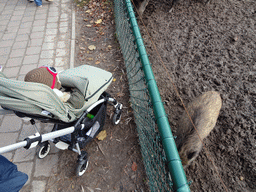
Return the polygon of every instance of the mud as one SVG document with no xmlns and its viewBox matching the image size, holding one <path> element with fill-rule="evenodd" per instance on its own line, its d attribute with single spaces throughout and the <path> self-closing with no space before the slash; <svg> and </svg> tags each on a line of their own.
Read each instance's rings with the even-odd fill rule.
<svg viewBox="0 0 256 192">
<path fill-rule="evenodd" d="M 171 12 L 171 0 L 150 1 L 143 15 L 144 26 L 141 20 L 139 23 L 149 56 L 166 110 L 174 135 L 177 127 L 177 123 L 184 110 L 175 90 L 174 85 L 185 104 L 205 91 L 216 91 L 220 93 L 223 103 L 217 123 L 214 129 L 204 141 L 208 152 L 204 149 L 200 152 L 199 156 L 186 170 L 188 181 L 192 181 L 191 191 L 256 191 L 256 126 L 255 122 L 256 112 L 256 52 L 256 2 L 252 0 L 212 0 L 207 4 L 192 0 L 180 1 L 174 5 Z M 156 45 L 156 50 L 151 41 L 150 36 Z M 158 52 L 162 59 L 163 63 L 159 60 Z"/>
</svg>

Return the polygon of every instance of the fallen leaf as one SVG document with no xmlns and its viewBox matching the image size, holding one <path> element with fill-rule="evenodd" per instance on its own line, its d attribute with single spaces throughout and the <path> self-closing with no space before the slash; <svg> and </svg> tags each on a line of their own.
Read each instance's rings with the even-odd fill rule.
<svg viewBox="0 0 256 192">
<path fill-rule="evenodd" d="M 114 82 L 117 80 L 114 78 L 113 81 Z"/>
<path fill-rule="evenodd" d="M 109 51 L 112 47 L 111 45 L 108 45 L 108 46 Z"/>
<path fill-rule="evenodd" d="M 81 50 L 86 50 L 86 48 L 84 47 L 80 47 Z"/>
<path fill-rule="evenodd" d="M 95 63 L 96 65 L 100 63 L 100 61 L 96 61 Z"/>
<path fill-rule="evenodd" d="M 92 11 L 88 10 L 84 12 L 89 13 Z"/>
<path fill-rule="evenodd" d="M 95 22 L 93 21 L 93 20 L 89 22 L 91 23 Z"/>
<path fill-rule="evenodd" d="M 92 61 L 94 59 L 92 58 L 88 58 L 89 61 Z"/>
<path fill-rule="evenodd" d="M 98 134 L 96 138 L 99 140 L 101 140 L 101 141 L 105 139 L 107 135 L 106 130 L 104 130 L 102 131 Z"/>
<path fill-rule="evenodd" d="M 137 164 L 134 162 L 133 161 L 132 167 L 131 167 L 134 172 L 137 171 Z"/>
<path fill-rule="evenodd" d="M 85 25 L 88 27 L 92 27 L 92 25 Z"/>
<path fill-rule="evenodd" d="M 88 20 L 89 19 L 85 19 L 83 20 L 87 22 Z"/>
<path fill-rule="evenodd" d="M 92 45 L 88 46 L 88 49 L 91 50 L 95 50 L 96 48 L 96 46 L 95 45 Z"/>
<path fill-rule="evenodd" d="M 98 24 L 102 23 L 102 19 L 100 19 L 95 22 L 97 24 Z"/>
</svg>

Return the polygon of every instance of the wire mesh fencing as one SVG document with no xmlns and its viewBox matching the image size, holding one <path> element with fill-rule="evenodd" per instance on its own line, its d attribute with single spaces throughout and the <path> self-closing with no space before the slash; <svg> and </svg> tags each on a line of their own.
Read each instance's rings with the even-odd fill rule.
<svg viewBox="0 0 256 192">
<path fill-rule="evenodd" d="M 130 0 L 114 0 L 115 8 L 115 16 L 116 32 L 119 42 L 125 63 L 129 86 L 130 96 L 130 101 L 134 112 L 135 120 L 137 127 L 143 160 L 149 182 L 148 183 L 151 191 L 172 191 L 173 189 L 177 191 L 189 191 L 189 189 L 185 176 L 177 179 L 183 183 L 177 185 L 173 179 L 178 175 L 183 175 L 184 173 L 183 169 L 173 170 L 173 166 L 175 167 L 177 164 L 169 166 L 170 160 L 169 156 L 173 156 L 172 150 L 167 149 L 162 145 L 164 139 L 168 144 L 171 139 L 173 146 L 173 138 L 171 133 L 171 138 L 165 138 L 165 133 L 171 132 L 170 127 L 166 126 L 169 130 L 162 132 L 156 124 L 162 124 L 161 120 L 155 112 L 159 110 L 157 105 L 153 102 L 151 97 L 157 97 L 159 93 L 156 85 L 156 90 L 150 86 L 151 80 L 155 81 L 147 56 L 139 30 L 133 30 L 138 28 L 136 20 Z M 177 150 L 175 146 L 174 160 L 179 162 L 177 167 L 182 167 L 179 157 L 176 156 Z M 152 74 L 153 75 L 145 73 L 145 71 L 149 66 Z M 172 154 L 168 156 L 167 150 Z"/>
</svg>

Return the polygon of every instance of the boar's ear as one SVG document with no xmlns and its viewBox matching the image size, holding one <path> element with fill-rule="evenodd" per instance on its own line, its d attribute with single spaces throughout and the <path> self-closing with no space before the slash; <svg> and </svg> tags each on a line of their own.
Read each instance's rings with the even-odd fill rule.
<svg viewBox="0 0 256 192">
<path fill-rule="evenodd" d="M 189 160 L 193 159 L 196 155 L 198 153 L 194 152 L 190 152 L 187 156 L 188 160 Z"/>
</svg>

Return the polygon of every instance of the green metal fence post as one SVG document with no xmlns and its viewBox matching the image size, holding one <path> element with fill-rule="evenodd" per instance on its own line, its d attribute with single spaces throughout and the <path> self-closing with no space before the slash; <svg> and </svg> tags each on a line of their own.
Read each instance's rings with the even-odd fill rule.
<svg viewBox="0 0 256 192">
<path fill-rule="evenodd" d="M 150 96 L 152 101 L 154 113 L 156 118 L 163 145 L 166 155 L 168 163 L 168 167 L 172 178 L 174 190 L 178 192 L 189 192 L 190 190 L 187 181 L 177 149 L 175 143 L 167 117 L 164 109 L 158 89 L 148 58 L 140 32 L 134 12 L 130 0 L 125 0 L 128 11 L 133 32 L 136 41 L 137 47 L 140 57 L 145 75 L 146 80 Z"/>
</svg>

